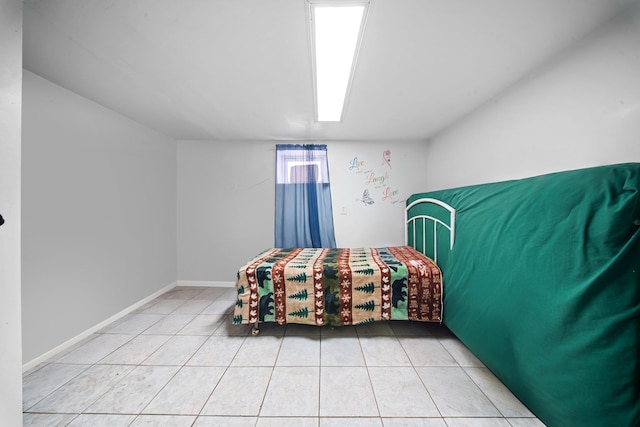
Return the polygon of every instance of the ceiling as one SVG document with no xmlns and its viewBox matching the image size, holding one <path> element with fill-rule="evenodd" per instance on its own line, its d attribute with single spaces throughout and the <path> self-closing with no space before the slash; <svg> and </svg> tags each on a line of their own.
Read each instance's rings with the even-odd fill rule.
<svg viewBox="0 0 640 427">
<path fill-rule="evenodd" d="M 346 109 L 342 123 L 314 123 L 314 102 L 307 20 L 307 0 L 24 0 L 24 68 L 76 93 L 176 139 L 239 140 L 304 140 L 309 141 L 426 140 L 553 59 L 636 0 L 373 0 Z"/>
</svg>

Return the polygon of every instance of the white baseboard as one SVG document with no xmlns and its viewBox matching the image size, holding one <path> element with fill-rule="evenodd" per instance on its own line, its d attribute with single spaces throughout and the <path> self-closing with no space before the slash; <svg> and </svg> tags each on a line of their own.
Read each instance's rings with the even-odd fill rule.
<svg viewBox="0 0 640 427">
<path fill-rule="evenodd" d="M 23 373 L 29 370 L 66 349 L 77 343 L 113 322 L 128 314 L 166 292 L 178 286 L 178 282 L 175 282 L 157 291 L 116 314 L 103 321 L 89 329 L 70 339 L 58 346 L 38 357 L 24 364 L 22 368 Z"/>
<path fill-rule="evenodd" d="M 177 283 L 177 286 L 204 287 L 234 287 L 236 282 L 209 281 L 183 281 L 179 280 Z"/>
</svg>

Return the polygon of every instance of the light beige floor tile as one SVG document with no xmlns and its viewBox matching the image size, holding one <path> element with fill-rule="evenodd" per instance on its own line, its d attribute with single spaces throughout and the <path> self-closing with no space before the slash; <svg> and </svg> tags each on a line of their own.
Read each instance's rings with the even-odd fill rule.
<svg viewBox="0 0 640 427">
<path fill-rule="evenodd" d="M 318 417 L 263 417 L 259 417 L 257 422 L 256 427 L 318 427 L 319 421 Z"/>
<path fill-rule="evenodd" d="M 283 338 L 264 335 L 254 336 L 245 339 L 242 345 L 236 354 L 231 364 L 233 366 L 269 366 L 273 367 L 278 356 Z"/>
<path fill-rule="evenodd" d="M 213 335 L 222 336 L 245 336 L 249 335 L 253 326 L 251 325 L 234 325 L 232 321 L 232 315 L 229 315 L 222 318 L 219 326 L 213 333 Z"/>
<path fill-rule="evenodd" d="M 173 336 L 155 352 L 142 363 L 144 365 L 184 365 L 197 351 L 203 344 L 207 340 L 207 336 Z"/>
<path fill-rule="evenodd" d="M 383 418 L 383 423 L 384 427 L 447 427 L 447 425 L 442 418 Z"/>
<path fill-rule="evenodd" d="M 96 363 L 135 337 L 133 335 L 117 334 L 100 334 L 99 336 L 91 340 L 84 345 L 79 347 L 73 351 L 55 361 L 58 363 L 94 364 Z"/>
<path fill-rule="evenodd" d="M 221 326 L 224 316 L 216 314 L 200 314 L 195 316 L 195 318 L 181 329 L 178 333 L 178 335 L 203 335 L 208 336 L 213 334 L 213 332 Z"/>
<path fill-rule="evenodd" d="M 511 427 L 510 423 L 503 418 L 445 418 L 445 423 L 446 421 L 448 427 Z"/>
<path fill-rule="evenodd" d="M 60 427 L 67 426 L 74 418 L 78 416 L 77 414 L 43 414 L 23 413 L 23 427 Z"/>
<path fill-rule="evenodd" d="M 162 299 L 176 299 L 189 300 L 194 298 L 201 292 L 201 288 L 196 287 L 192 287 L 184 286 L 186 287 L 178 286 L 169 291 L 162 295 Z"/>
<path fill-rule="evenodd" d="M 134 367 L 122 365 L 95 365 L 90 367 L 35 405 L 29 410 L 33 412 L 74 413 L 78 414 L 82 412 L 92 403 L 110 388 L 124 378 Z"/>
<path fill-rule="evenodd" d="M 54 363 L 81 347 L 86 345 L 91 341 L 103 335 L 102 333 L 95 333 L 86 337 L 66 348 L 62 350 L 58 353 L 53 356 L 48 360 L 44 362 L 50 363 Z M 33 370 L 37 370 L 37 367 L 32 369 Z M 45 363 L 41 363 L 40 366 L 41 366 Z"/>
<path fill-rule="evenodd" d="M 227 287 L 204 287 L 199 290 L 198 294 L 194 296 L 192 300 L 205 300 L 211 302 L 217 299 L 228 291 L 230 289 Z M 234 291 L 237 295 L 236 287 L 233 287 Z"/>
<path fill-rule="evenodd" d="M 169 381 L 174 376 L 179 367 L 171 366 L 138 366 L 119 382 L 111 388 L 88 408 L 86 412 L 95 413 L 118 414 L 138 414 Z"/>
<path fill-rule="evenodd" d="M 195 421 L 196 416 L 168 415 L 138 415 L 129 427 L 191 427 Z"/>
<path fill-rule="evenodd" d="M 398 340 L 395 336 L 366 336 L 360 338 L 360 343 L 367 366 L 411 366 L 411 362 L 403 348 Z"/>
<path fill-rule="evenodd" d="M 153 299 L 147 302 L 141 306 L 133 310 L 129 313 L 127 314 L 133 314 L 142 313 L 149 308 L 156 304 L 160 301 L 162 300 L 161 296 Z"/>
<path fill-rule="evenodd" d="M 382 421 L 380 418 L 364 417 L 347 417 L 343 418 L 335 417 L 329 418 L 325 417 L 320 419 L 320 427 L 383 427 Z"/>
<path fill-rule="evenodd" d="M 525 405 L 520 402 L 504 384 L 487 368 L 465 368 L 465 371 L 488 397 L 501 413 L 504 417 L 533 417 L 533 415 Z"/>
<path fill-rule="evenodd" d="M 233 367 L 229 367 L 221 379 L 201 412 L 204 415 L 250 416 L 257 416 L 261 406 L 273 368 L 261 367 L 245 367 L 239 368 Z"/>
<path fill-rule="evenodd" d="M 359 340 L 356 336 L 351 337 L 323 337 L 320 344 L 321 350 L 321 366 L 365 366 L 365 362 Z"/>
<path fill-rule="evenodd" d="M 153 304 L 146 307 L 140 311 L 142 313 L 153 314 L 169 314 L 188 301 L 181 299 L 162 299 L 156 299 Z"/>
<path fill-rule="evenodd" d="M 217 298 L 221 300 L 226 300 L 235 302 L 237 299 L 237 290 L 234 285 L 234 287 L 230 287 L 224 288 L 224 292 Z"/>
<path fill-rule="evenodd" d="M 23 379 L 23 409 L 26 410 L 69 381 L 87 369 L 88 365 L 68 364 L 48 364 L 33 372 Z"/>
<path fill-rule="evenodd" d="M 458 364 L 448 351 L 442 346 L 438 340 L 432 337 L 400 337 L 399 341 L 414 366 L 458 366 Z"/>
<path fill-rule="evenodd" d="M 102 364 L 140 364 L 172 337 L 168 335 L 139 335 L 108 355 L 99 362 Z"/>
<path fill-rule="evenodd" d="M 126 415 L 104 414 L 81 414 L 70 423 L 68 427 L 127 427 L 135 419 L 135 415 Z"/>
<path fill-rule="evenodd" d="M 283 339 L 279 354 L 276 362 L 276 366 L 320 366 L 320 341 L 319 337 L 301 336 L 292 336 L 287 333 Z"/>
<path fill-rule="evenodd" d="M 177 308 L 171 314 L 191 314 L 195 315 L 197 314 L 201 314 L 204 309 L 212 303 L 209 299 L 192 299 L 194 300 L 189 300 Z"/>
<path fill-rule="evenodd" d="M 368 370 L 381 417 L 439 417 L 440 413 L 413 367 L 369 367 Z"/>
<path fill-rule="evenodd" d="M 342 417 L 347 416 L 370 417 L 379 415 L 373 391 L 366 368 L 362 367 L 321 367 L 320 394 L 320 417 Z"/>
<path fill-rule="evenodd" d="M 235 303 L 235 299 L 233 300 L 221 299 L 217 299 L 209 304 L 208 306 L 203 309 L 202 314 L 220 314 L 218 315 L 229 314 L 234 311 Z"/>
<path fill-rule="evenodd" d="M 110 325 L 104 328 L 100 331 L 101 333 L 118 334 L 139 334 L 163 318 L 166 314 L 156 314 L 136 313 L 123 316 L 122 318 Z"/>
<path fill-rule="evenodd" d="M 257 421 L 257 417 L 238 417 L 216 416 L 199 416 L 195 422 L 193 427 L 255 427 Z"/>
<path fill-rule="evenodd" d="M 141 412 L 149 414 L 169 414 L 198 415 L 200 411 L 226 369 L 222 367 L 183 367 L 166 385 Z"/>
<path fill-rule="evenodd" d="M 299 416 L 303 417 L 310 416 L 318 416 L 319 408 L 318 396 L 319 396 L 319 367 L 276 367 L 273 371 L 260 414 L 260 416 Z"/>
<path fill-rule="evenodd" d="M 420 376 L 441 414 L 446 417 L 499 417 L 500 413 L 461 367 L 417 367 L 416 370 Z"/>
<path fill-rule="evenodd" d="M 144 331 L 143 334 L 169 335 L 173 335 L 177 333 L 193 320 L 195 319 L 195 315 L 181 314 L 175 314 L 175 313 L 166 316 Z"/>
<path fill-rule="evenodd" d="M 463 343 L 453 336 L 447 336 L 440 338 L 438 338 L 443 347 L 453 356 L 460 366 L 467 367 L 484 367 L 484 365 Z"/>
<path fill-rule="evenodd" d="M 511 426 L 516 427 L 545 427 L 545 424 L 537 418 L 515 418 L 509 417 L 507 419 L 511 425 Z"/>
<path fill-rule="evenodd" d="M 222 327 L 226 325 L 229 325 L 234 326 L 233 323 L 233 313 L 231 314 L 213 314 L 209 316 L 217 316 L 219 320 L 216 320 L 217 326 L 216 331 Z"/>
<path fill-rule="evenodd" d="M 242 345 L 246 337 L 241 337 L 215 336 L 215 335 L 208 338 L 198 351 L 193 355 L 187 363 L 188 366 L 228 366 L 232 361 L 239 349 Z M 258 338 L 256 337 L 248 337 L 251 338 Z"/>
</svg>

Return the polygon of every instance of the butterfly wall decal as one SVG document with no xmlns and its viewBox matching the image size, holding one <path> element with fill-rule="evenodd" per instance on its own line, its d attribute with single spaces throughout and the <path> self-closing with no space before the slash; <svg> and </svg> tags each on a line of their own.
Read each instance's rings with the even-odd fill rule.
<svg viewBox="0 0 640 427">
<path fill-rule="evenodd" d="M 374 201 L 370 196 L 368 188 L 363 191 L 362 199 L 357 199 L 357 200 L 362 202 L 366 205 L 370 205 L 374 203 Z"/>
</svg>

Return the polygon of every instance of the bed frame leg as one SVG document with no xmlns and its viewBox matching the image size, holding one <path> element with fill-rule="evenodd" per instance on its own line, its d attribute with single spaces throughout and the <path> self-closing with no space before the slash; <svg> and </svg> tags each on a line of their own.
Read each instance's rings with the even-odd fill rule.
<svg viewBox="0 0 640 427">
<path fill-rule="evenodd" d="M 260 331 L 259 329 L 258 322 L 256 322 L 253 326 L 252 331 L 251 329 L 251 334 L 252 336 L 256 336 L 258 335 Z"/>
</svg>

